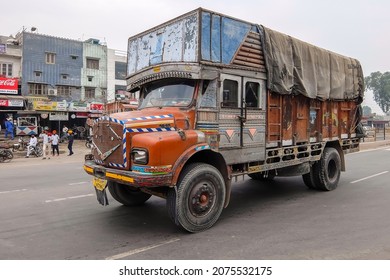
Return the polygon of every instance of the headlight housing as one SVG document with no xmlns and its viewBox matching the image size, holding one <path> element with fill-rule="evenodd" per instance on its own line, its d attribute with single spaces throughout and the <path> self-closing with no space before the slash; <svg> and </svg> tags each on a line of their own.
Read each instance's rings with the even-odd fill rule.
<svg viewBox="0 0 390 280">
<path fill-rule="evenodd" d="M 148 162 L 148 152 L 146 149 L 134 148 L 131 152 L 131 157 L 134 163 L 139 164 L 141 164 L 146 165 Z"/>
</svg>

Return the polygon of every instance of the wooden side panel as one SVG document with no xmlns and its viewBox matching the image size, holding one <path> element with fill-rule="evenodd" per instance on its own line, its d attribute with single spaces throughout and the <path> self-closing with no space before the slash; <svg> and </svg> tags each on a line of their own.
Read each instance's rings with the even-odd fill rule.
<svg viewBox="0 0 390 280">
<path fill-rule="evenodd" d="M 280 95 L 268 93 L 267 128 L 267 146 L 270 147 L 294 145 L 301 143 L 306 143 L 327 140 L 346 139 L 355 136 L 356 116 L 357 104 L 353 101 L 332 101 L 328 100 L 324 101 L 314 99 L 310 99 L 303 96 Z"/>
<path fill-rule="evenodd" d="M 277 94 L 273 94 L 269 93 L 268 95 L 267 102 L 268 106 L 267 111 L 267 143 L 276 143 L 280 142 L 281 138 L 281 123 L 282 107 L 281 109 L 282 96 L 281 96 Z"/>
<path fill-rule="evenodd" d="M 304 97 L 305 96 L 295 96 L 297 97 L 292 97 L 292 100 L 295 108 L 293 118 L 293 137 L 295 141 L 295 143 L 305 142 L 309 142 L 309 112 L 310 106 L 309 99 Z"/>
</svg>

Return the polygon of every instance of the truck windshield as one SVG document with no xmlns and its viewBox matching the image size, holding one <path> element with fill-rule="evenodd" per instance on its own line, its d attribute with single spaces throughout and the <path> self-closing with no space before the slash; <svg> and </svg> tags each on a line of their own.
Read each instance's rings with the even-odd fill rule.
<svg viewBox="0 0 390 280">
<path fill-rule="evenodd" d="M 141 90 L 141 100 L 140 109 L 151 107 L 170 107 L 174 106 L 181 107 L 185 107 L 189 106 L 193 98 L 195 85 L 195 80 L 172 80 L 162 80 L 150 83 L 144 86 Z"/>
</svg>

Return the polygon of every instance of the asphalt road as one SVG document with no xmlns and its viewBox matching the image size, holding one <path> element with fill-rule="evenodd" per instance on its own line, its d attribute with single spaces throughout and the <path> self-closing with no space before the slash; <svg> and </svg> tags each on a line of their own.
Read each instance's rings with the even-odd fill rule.
<svg viewBox="0 0 390 280">
<path fill-rule="evenodd" d="M 90 177 L 82 170 L 83 154 L 87 151 L 80 146 L 75 148 L 75 156 L 68 157 L 62 154 L 49 160 L 19 158 L 0 165 L 0 260 L 94 259 L 198 259 L 202 260 L 215 259 L 296 259 L 300 260 L 315 259 L 390 259 L 390 182 L 389 147 L 346 155 L 348 172 L 343 172 L 339 186 L 334 192 L 320 192 L 307 189 L 300 177 L 276 178 L 272 183 L 262 184 L 250 179 L 234 183 L 230 205 L 225 209 L 216 225 L 207 231 L 195 234 L 188 234 L 176 228 L 169 219 L 165 207 L 165 200 L 153 197 L 144 206 L 131 208 L 122 206 L 109 196 L 110 205 L 105 207 L 97 203 Z"/>
</svg>

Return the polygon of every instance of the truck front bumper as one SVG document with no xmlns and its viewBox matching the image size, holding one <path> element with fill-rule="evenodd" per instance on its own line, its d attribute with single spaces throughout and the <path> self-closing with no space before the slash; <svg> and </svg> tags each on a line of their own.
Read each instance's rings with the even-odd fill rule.
<svg viewBox="0 0 390 280">
<path fill-rule="evenodd" d="M 104 180 L 113 181 L 130 186 L 142 188 L 147 187 L 151 187 L 172 186 L 172 173 L 161 175 L 162 174 L 156 175 L 142 174 L 137 172 L 108 168 L 97 164 L 91 160 L 86 160 L 84 164 L 84 169 L 88 174 Z"/>
</svg>

